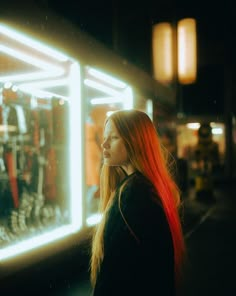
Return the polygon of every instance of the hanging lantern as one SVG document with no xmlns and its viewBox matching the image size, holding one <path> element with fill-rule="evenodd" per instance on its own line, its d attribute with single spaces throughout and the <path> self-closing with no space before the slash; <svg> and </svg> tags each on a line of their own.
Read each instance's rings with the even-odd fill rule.
<svg viewBox="0 0 236 296">
<path fill-rule="evenodd" d="M 174 72 L 173 65 L 173 33 L 172 28 L 170 23 L 161 23 L 153 26 L 152 35 L 152 39 L 153 61 L 153 74 L 155 79 L 163 83 L 170 83 L 173 79 Z"/>
<path fill-rule="evenodd" d="M 178 76 L 180 84 L 188 84 L 192 83 L 196 80 L 197 70 L 197 60 L 196 53 L 197 49 L 196 32 L 196 20 L 191 18 L 181 19 L 178 23 L 177 32 L 178 56 Z"/>
</svg>

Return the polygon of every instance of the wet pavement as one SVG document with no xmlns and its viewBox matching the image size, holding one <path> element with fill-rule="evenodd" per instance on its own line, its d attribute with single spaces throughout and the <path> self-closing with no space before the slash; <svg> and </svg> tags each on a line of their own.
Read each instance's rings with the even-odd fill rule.
<svg viewBox="0 0 236 296">
<path fill-rule="evenodd" d="M 212 295 L 216 296 L 221 295 L 232 296 L 236 296 L 236 287 L 234 283 L 236 274 L 235 270 L 236 264 L 236 201 L 235 192 L 236 186 L 228 185 L 221 185 L 214 189 L 214 200 L 207 197 L 200 200 L 196 199 L 194 189 L 195 188 L 191 188 L 184 198 L 183 209 L 183 225 L 185 238 L 188 252 L 185 273 L 185 279 L 181 295 L 186 296 L 208 296 Z M 81 245 L 76 249 L 68 251 L 64 254 L 49 260 L 46 265 L 44 261 L 28 271 L 24 271 L 0 283 L 0 291 L 1 295 L 11 295 L 16 292 L 25 295 L 87 296 L 91 295 L 91 288 L 89 280 L 88 266 L 89 262 L 89 244 L 87 240 Z"/>
</svg>

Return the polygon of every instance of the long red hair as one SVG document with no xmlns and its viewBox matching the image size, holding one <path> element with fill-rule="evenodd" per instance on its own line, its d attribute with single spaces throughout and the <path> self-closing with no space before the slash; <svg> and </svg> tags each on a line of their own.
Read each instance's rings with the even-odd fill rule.
<svg viewBox="0 0 236 296">
<path fill-rule="evenodd" d="M 161 203 L 165 212 L 172 236 L 174 251 L 175 275 L 177 282 L 181 273 L 185 246 L 179 214 L 180 196 L 178 188 L 170 172 L 170 168 L 160 143 L 157 131 L 153 123 L 146 113 L 136 110 L 121 110 L 113 113 L 107 120 L 112 120 L 125 144 L 129 156 L 129 160 L 135 170 L 139 171 L 150 180 L 157 192 L 157 197 Z M 118 167 L 111 167 L 103 165 L 101 173 L 101 202 L 100 206 L 103 213 L 103 217 L 102 221 L 98 227 L 93 242 L 91 265 L 91 275 L 92 283 L 96 283 L 96 276 L 103 257 L 103 232 L 105 223 L 106 213 L 112 201 L 116 187 L 124 176 L 122 170 Z"/>
</svg>

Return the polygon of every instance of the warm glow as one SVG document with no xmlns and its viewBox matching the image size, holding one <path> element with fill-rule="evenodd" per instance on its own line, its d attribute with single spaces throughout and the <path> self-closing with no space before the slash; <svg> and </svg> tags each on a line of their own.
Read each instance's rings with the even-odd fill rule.
<svg viewBox="0 0 236 296">
<path fill-rule="evenodd" d="M 17 127 L 16 126 L 8 125 L 0 125 L 0 132 L 13 132 L 17 131 Z"/>
<path fill-rule="evenodd" d="M 196 53 L 197 49 L 196 32 L 196 20 L 189 18 L 179 20 L 177 29 L 178 47 L 178 76 L 180 84 L 188 84 L 192 83 L 196 80 L 197 66 L 197 60 Z"/>
<path fill-rule="evenodd" d="M 161 82 L 166 83 L 170 83 L 173 78 L 174 73 L 173 64 L 173 37 L 172 28 L 170 23 L 161 23 L 153 26 L 152 42 L 153 52 L 153 70 L 155 79 Z"/>
<path fill-rule="evenodd" d="M 196 122 L 194 123 L 187 123 L 186 125 L 189 129 L 198 130 L 200 127 L 200 123 Z"/>
<path fill-rule="evenodd" d="M 223 129 L 221 127 L 215 128 L 217 127 L 213 128 L 212 129 L 212 134 L 215 135 L 222 135 L 223 133 Z"/>
</svg>

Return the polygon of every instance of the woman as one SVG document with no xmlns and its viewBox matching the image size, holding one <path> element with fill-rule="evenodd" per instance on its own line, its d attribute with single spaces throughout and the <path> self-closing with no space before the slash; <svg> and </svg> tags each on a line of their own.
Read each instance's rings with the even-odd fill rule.
<svg viewBox="0 0 236 296">
<path fill-rule="evenodd" d="M 93 241 L 91 264 L 91 278 L 94 289 L 93 296 L 134 295 L 176 295 L 176 287 L 178 282 L 184 250 L 184 243 L 178 211 L 178 207 L 180 200 L 177 186 L 171 177 L 167 167 L 155 128 L 149 117 L 143 112 L 135 110 L 115 111 L 105 122 L 104 133 L 104 139 L 102 146 L 104 159 L 101 174 L 100 188 L 101 192 L 101 202 L 100 207 L 103 217 L 96 231 Z"/>
</svg>

